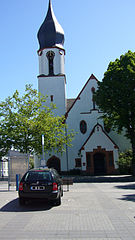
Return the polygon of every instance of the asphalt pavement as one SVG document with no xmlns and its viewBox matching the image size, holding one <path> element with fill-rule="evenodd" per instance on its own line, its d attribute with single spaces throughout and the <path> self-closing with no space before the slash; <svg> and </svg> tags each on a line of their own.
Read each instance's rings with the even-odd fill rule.
<svg viewBox="0 0 135 240">
<path fill-rule="evenodd" d="M 87 182 L 75 183 L 69 187 L 69 193 L 66 188 L 68 187 L 64 186 L 64 194 L 61 206 L 54 207 L 44 202 L 29 202 L 24 206 L 20 208 L 18 201 L 18 195 L 14 187 L 11 187 L 11 191 L 8 191 L 8 187 L 6 183 L 0 182 L 0 239 L 28 240 L 59 240 L 63 239 L 65 240 L 69 239 L 74 240 L 78 239 L 101 240 L 135 240 L 135 182 L 96 182 Z"/>
</svg>

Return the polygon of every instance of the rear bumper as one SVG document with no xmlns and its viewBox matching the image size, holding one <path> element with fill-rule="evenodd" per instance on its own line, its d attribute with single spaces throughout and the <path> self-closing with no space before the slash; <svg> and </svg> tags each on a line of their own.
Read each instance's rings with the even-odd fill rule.
<svg viewBox="0 0 135 240">
<path fill-rule="evenodd" d="M 18 193 L 20 198 L 29 199 L 43 199 L 50 200 L 54 200 L 58 198 L 60 193 L 57 191 L 49 193 L 42 193 L 44 192 L 40 193 L 39 192 L 37 193 L 33 192 L 27 193 L 28 192 L 19 191 L 19 193 Z"/>
</svg>

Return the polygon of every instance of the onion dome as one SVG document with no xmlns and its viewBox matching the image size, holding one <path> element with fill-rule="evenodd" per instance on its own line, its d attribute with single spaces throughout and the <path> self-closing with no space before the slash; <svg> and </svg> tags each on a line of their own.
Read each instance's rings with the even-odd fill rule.
<svg viewBox="0 0 135 240">
<path fill-rule="evenodd" d="M 49 2 L 48 11 L 45 19 L 40 28 L 38 32 L 38 37 L 40 48 L 41 49 L 48 48 L 52 47 L 57 46 L 61 48 L 63 48 L 64 42 L 64 32 L 61 26 L 58 22 L 54 14 L 52 6 L 51 0 L 49 0 Z"/>
</svg>

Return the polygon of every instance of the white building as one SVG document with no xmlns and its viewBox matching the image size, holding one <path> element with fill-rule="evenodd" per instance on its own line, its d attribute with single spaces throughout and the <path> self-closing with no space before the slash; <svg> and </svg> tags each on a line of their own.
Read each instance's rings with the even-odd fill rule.
<svg viewBox="0 0 135 240">
<path fill-rule="evenodd" d="M 73 169 L 79 169 L 86 173 L 91 175 L 104 174 L 111 174 L 116 172 L 117 166 L 118 153 L 119 147 L 122 151 L 128 149 L 130 144 L 124 136 L 119 136 L 113 132 L 107 133 L 104 128 L 103 120 L 100 118 L 101 113 L 93 100 L 93 94 L 95 90 L 96 92 L 98 79 L 92 74 L 79 94 L 76 99 L 66 99 L 66 78 L 64 68 L 64 60 L 65 56 L 64 43 L 64 32 L 57 20 L 53 12 L 52 5 L 50 0 L 47 14 L 45 19 L 39 30 L 38 35 L 39 45 L 40 45 L 38 53 L 39 57 L 39 68 L 38 85 L 39 91 L 44 95 L 49 95 L 46 103 L 49 107 L 52 101 L 56 106 L 55 115 L 65 115 L 67 124 L 69 129 L 74 129 L 77 133 L 72 143 L 74 145 L 65 152 L 62 156 L 59 154 L 46 155 L 47 166 L 55 166 L 58 170 L 65 171 Z M 36 167 L 40 165 L 40 161 L 36 158 L 35 165 Z"/>
<path fill-rule="evenodd" d="M 2 157 L 1 161 L 0 162 L 0 177 L 7 177 L 8 175 L 8 157 Z"/>
</svg>

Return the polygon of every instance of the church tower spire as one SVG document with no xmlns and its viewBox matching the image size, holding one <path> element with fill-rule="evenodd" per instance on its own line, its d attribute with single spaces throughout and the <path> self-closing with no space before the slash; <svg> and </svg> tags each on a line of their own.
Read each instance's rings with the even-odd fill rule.
<svg viewBox="0 0 135 240">
<path fill-rule="evenodd" d="M 51 0 L 49 0 L 49 2 L 48 11 L 44 21 L 41 26 L 38 32 L 38 37 L 40 48 L 41 49 L 43 49 L 47 47 L 52 47 L 57 46 L 63 48 L 64 42 L 64 32 L 61 26 L 58 22 L 53 11 Z"/>
<path fill-rule="evenodd" d="M 53 11 L 52 4 L 51 0 L 49 0 L 49 2 L 47 14 L 39 30 L 37 35 L 39 43 L 39 48 L 38 52 L 39 58 L 39 68 L 38 85 L 39 91 L 42 95 L 46 96 L 47 95 L 48 97 L 46 103 L 47 106 L 49 106 L 52 101 L 56 106 L 55 115 L 60 115 L 58 116 L 64 115 L 66 111 L 66 107 L 65 88 L 66 82 L 64 66 L 65 59 L 64 40 L 64 32 L 61 26 L 58 22 Z"/>
</svg>

